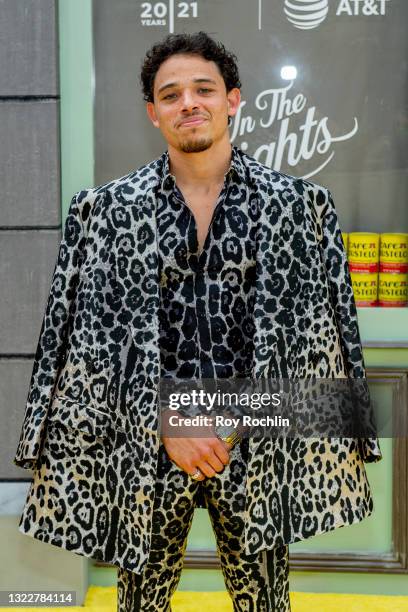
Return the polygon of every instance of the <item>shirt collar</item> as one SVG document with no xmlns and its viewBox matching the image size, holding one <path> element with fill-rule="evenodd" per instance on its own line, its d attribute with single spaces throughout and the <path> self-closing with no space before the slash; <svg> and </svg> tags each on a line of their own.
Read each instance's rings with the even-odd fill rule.
<svg viewBox="0 0 408 612">
<path fill-rule="evenodd" d="M 245 167 L 240 155 L 238 147 L 232 145 L 232 151 L 230 165 L 228 170 L 224 176 L 233 176 L 240 181 L 245 183 L 247 181 L 247 177 Z M 173 174 L 170 173 L 169 166 L 169 155 L 167 149 L 163 154 L 163 162 L 160 183 L 162 188 L 166 186 L 174 186 L 175 182 L 175 178 Z"/>
</svg>

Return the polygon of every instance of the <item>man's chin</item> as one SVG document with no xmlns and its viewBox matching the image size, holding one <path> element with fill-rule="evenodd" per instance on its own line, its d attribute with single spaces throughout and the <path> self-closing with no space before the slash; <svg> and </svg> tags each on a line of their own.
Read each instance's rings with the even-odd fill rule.
<svg viewBox="0 0 408 612">
<path fill-rule="evenodd" d="M 204 151 L 210 148 L 213 144 L 213 140 L 209 138 L 198 138 L 194 139 L 192 138 L 187 140 L 185 140 L 180 143 L 180 150 L 185 153 L 196 153 Z"/>
</svg>

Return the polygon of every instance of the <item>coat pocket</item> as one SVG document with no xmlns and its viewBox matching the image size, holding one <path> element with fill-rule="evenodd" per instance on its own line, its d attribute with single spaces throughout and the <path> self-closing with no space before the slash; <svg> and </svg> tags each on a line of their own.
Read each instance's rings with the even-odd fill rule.
<svg viewBox="0 0 408 612">
<path fill-rule="evenodd" d="M 83 433 L 97 437 L 104 437 L 108 436 L 109 429 L 113 427 L 111 416 L 107 413 L 100 411 L 91 405 L 85 404 L 81 404 L 76 401 L 66 397 L 56 395 L 53 399 L 47 418 L 50 423 L 61 424 L 71 429 L 79 431 Z"/>
</svg>

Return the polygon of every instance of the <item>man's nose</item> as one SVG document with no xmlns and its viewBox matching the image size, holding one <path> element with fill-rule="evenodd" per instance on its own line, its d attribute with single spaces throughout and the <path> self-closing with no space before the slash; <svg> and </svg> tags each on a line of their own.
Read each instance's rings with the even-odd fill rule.
<svg viewBox="0 0 408 612">
<path fill-rule="evenodd" d="M 182 110 L 191 110 L 198 107 L 198 104 L 195 95 L 191 92 L 187 90 L 182 93 L 181 100 L 182 106 Z"/>
</svg>

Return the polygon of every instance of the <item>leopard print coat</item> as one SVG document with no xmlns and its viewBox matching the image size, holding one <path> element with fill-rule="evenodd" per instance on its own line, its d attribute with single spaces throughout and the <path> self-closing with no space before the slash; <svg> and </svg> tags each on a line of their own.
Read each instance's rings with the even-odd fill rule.
<svg viewBox="0 0 408 612">
<path fill-rule="evenodd" d="M 159 292 L 155 189 L 161 179 L 164 155 L 117 180 L 76 193 L 72 198 L 59 251 L 35 357 L 21 434 L 13 463 L 34 471 L 18 530 L 37 539 L 89 557 L 117 565 L 137 573 L 142 570 L 149 552 L 154 491 L 159 443 L 157 404 L 160 369 L 158 316 Z M 271 170 L 240 151 L 248 182 L 253 188 L 242 196 L 249 198 L 248 207 L 257 223 L 253 377 L 290 377 L 364 378 L 365 370 L 349 271 L 332 197 L 327 188 Z M 358 521 L 372 513 L 373 501 L 363 462 L 381 460 L 378 438 L 278 439 L 250 439 L 246 489 L 246 553 L 251 554 L 263 549 L 294 542 Z"/>
</svg>

